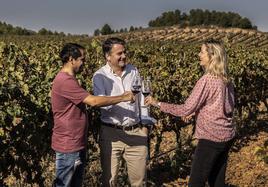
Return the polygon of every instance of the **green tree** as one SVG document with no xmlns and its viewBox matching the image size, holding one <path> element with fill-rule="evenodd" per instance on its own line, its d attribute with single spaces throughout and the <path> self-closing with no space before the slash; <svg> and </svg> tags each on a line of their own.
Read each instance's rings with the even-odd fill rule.
<svg viewBox="0 0 268 187">
<path fill-rule="evenodd" d="M 135 30 L 135 29 L 132 25 L 129 30 L 131 32 Z"/>
<path fill-rule="evenodd" d="M 43 35 L 47 35 L 48 32 L 45 28 L 41 28 L 38 32 L 38 34 Z"/>
<path fill-rule="evenodd" d="M 32 35 L 36 34 L 36 32 L 23 28 L 16 26 L 18 27 L 15 27 L 10 24 L 8 24 L 4 22 L 2 22 L 4 23 L 0 22 L 0 32 L 1 34 L 12 35 Z"/>
<path fill-rule="evenodd" d="M 104 35 L 112 34 L 113 32 L 113 31 L 110 26 L 111 25 L 106 24 L 102 27 L 101 32 L 101 34 Z"/>
<path fill-rule="evenodd" d="M 252 25 L 249 19 L 248 18 L 244 18 L 240 20 L 239 27 L 245 29 L 251 29 L 252 27 Z"/>
<path fill-rule="evenodd" d="M 190 12 L 189 19 L 189 23 L 191 26 L 198 25 L 203 25 L 204 23 L 204 14 L 203 10 L 199 9 L 192 9 Z"/>
<path fill-rule="evenodd" d="M 247 18 L 242 18 L 239 14 L 231 12 L 223 12 L 213 11 L 198 9 L 191 9 L 188 16 L 186 13 L 182 13 L 178 10 L 165 12 L 160 16 L 153 20 L 149 21 L 148 25 L 150 26 L 148 27 L 153 27 L 170 26 L 179 24 L 182 27 L 190 25 L 190 26 L 203 25 L 205 26 L 214 25 L 222 27 L 237 27 L 247 29 L 256 29 L 256 26 L 252 26 L 252 25 L 251 21 Z"/>
<path fill-rule="evenodd" d="M 38 31 L 38 34 L 43 35 L 51 35 L 56 34 L 51 31 L 44 28 L 41 29 Z"/>
<path fill-rule="evenodd" d="M 99 29 L 96 29 L 94 32 L 94 36 L 99 36 L 101 33 Z"/>
<path fill-rule="evenodd" d="M 148 25 L 150 26 L 148 27 L 155 27 L 166 26 L 170 26 L 175 25 L 180 23 L 180 14 L 181 14 L 180 10 L 176 10 L 174 11 L 170 11 L 162 13 L 163 14 L 159 17 L 158 17 L 154 20 L 149 21 Z"/>
</svg>

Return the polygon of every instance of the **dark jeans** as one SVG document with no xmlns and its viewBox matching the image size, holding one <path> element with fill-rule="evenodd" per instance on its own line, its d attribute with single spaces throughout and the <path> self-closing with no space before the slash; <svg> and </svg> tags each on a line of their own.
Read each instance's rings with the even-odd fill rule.
<svg viewBox="0 0 268 187">
<path fill-rule="evenodd" d="M 203 139 L 200 139 L 197 146 L 195 150 L 193 162 L 191 170 L 190 178 L 189 183 L 189 187 L 203 187 L 208 180 L 208 182 L 210 187 L 222 187 L 226 186 L 225 183 L 225 176 L 227 165 L 228 153 L 234 141 L 232 140 L 225 142 L 215 142 Z"/>
<path fill-rule="evenodd" d="M 85 165 L 86 157 L 86 152 L 84 148 L 83 150 L 71 153 L 64 153 L 56 152 L 56 178 L 54 182 L 53 186 L 58 187 L 82 187 L 84 169 Z"/>
</svg>

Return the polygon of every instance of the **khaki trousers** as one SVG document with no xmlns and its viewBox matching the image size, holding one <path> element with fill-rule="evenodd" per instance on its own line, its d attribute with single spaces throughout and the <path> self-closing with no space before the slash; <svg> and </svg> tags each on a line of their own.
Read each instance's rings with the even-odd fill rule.
<svg viewBox="0 0 268 187">
<path fill-rule="evenodd" d="M 102 173 L 102 186 L 113 187 L 118 186 L 117 181 L 116 182 L 120 164 L 121 157 L 126 161 L 127 167 L 128 176 L 132 187 L 146 186 L 146 163 L 148 154 L 147 137 L 147 131 L 146 127 L 133 129 L 128 131 L 105 126 L 101 126 L 100 135 L 100 146 Z"/>
</svg>

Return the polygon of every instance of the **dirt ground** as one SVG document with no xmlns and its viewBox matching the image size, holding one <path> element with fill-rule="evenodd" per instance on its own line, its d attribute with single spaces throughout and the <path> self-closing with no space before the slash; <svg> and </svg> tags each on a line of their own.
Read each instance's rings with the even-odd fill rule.
<svg viewBox="0 0 268 187">
<path fill-rule="evenodd" d="M 263 120 L 260 124 L 255 126 L 257 127 L 252 127 L 238 137 L 229 155 L 228 167 L 227 172 L 226 181 L 229 187 L 268 187 L 268 120 Z M 147 186 L 160 186 L 171 187 L 178 186 L 182 187 L 187 186 L 189 178 L 190 163 L 186 163 L 185 168 L 179 168 L 179 173 L 177 168 L 173 171 L 165 167 L 166 163 L 165 159 L 169 158 L 173 161 L 174 151 L 171 151 L 167 158 L 158 161 L 163 163 L 163 167 L 158 168 L 155 173 L 151 173 L 148 177 L 153 183 Z M 167 132 L 163 137 L 163 141 L 160 150 L 167 151 L 174 147 L 175 137 L 174 132 Z M 51 162 L 50 170 L 46 171 L 46 184 L 51 184 L 51 179 L 53 179 L 54 173 L 54 162 Z M 37 185 L 18 185 L 14 177 L 11 176 L 4 181 L 11 186 L 35 186 Z M 154 145 L 154 142 L 151 142 L 152 149 Z M 89 182 L 86 186 L 91 186 Z"/>
<path fill-rule="evenodd" d="M 238 138 L 233 147 L 229 155 L 228 167 L 227 172 L 226 181 L 229 187 L 268 187 L 268 125 L 266 120 L 262 124 L 255 129 Z M 164 183 L 163 186 L 169 187 L 174 186 L 187 186 L 189 175 L 184 178 L 179 178 L 171 182 Z"/>
<path fill-rule="evenodd" d="M 233 150 L 230 155 L 229 160 L 227 174 L 227 182 L 232 186 L 254 187 L 257 186 L 264 187 L 268 187 L 268 165 L 267 158 L 268 154 L 267 150 L 268 138 L 268 127 L 266 127 L 256 134 L 250 136 L 249 139 L 245 138 L 237 142 Z M 261 148 L 266 144 L 266 151 L 261 152 Z M 245 145 L 243 142 L 245 139 Z M 239 150 L 235 150 L 236 147 Z"/>
</svg>

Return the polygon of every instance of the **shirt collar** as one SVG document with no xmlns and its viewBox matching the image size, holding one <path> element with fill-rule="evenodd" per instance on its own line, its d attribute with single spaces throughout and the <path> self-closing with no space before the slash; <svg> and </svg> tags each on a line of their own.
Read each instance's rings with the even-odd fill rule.
<svg viewBox="0 0 268 187">
<path fill-rule="evenodd" d="M 118 75 L 114 73 L 113 69 L 111 67 L 108 63 L 108 61 L 104 67 L 106 71 L 112 74 L 113 74 L 113 75 L 118 77 Z M 126 64 L 126 65 L 123 70 L 122 75 L 121 77 L 124 78 L 130 71 L 130 64 Z"/>
</svg>

